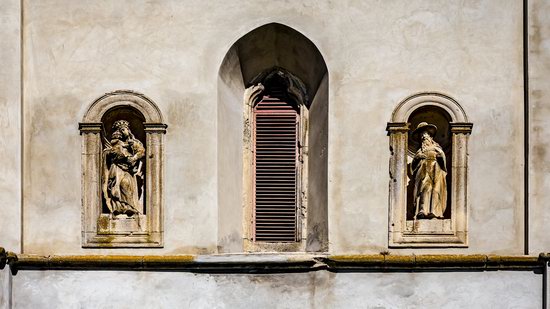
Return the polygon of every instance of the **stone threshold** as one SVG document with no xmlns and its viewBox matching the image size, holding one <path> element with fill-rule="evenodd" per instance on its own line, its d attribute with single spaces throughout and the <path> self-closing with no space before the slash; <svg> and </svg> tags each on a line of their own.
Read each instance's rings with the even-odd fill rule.
<svg viewBox="0 0 550 309">
<path fill-rule="evenodd" d="M 550 259 L 550 253 L 542 253 L 537 256 L 531 256 L 519 255 L 515 256 L 474 254 L 470 255 L 450 254 L 396 255 L 384 254 L 362 255 L 320 255 L 298 254 L 239 254 L 217 255 L 51 255 L 47 256 L 27 254 L 15 254 L 0 247 L 0 270 L 8 264 L 13 275 L 19 271 L 32 270 L 119 270 L 142 271 L 180 271 L 202 273 L 280 273 L 305 272 L 323 270 L 334 272 L 364 272 L 451 271 L 527 270 L 540 271 L 545 267 Z"/>
</svg>

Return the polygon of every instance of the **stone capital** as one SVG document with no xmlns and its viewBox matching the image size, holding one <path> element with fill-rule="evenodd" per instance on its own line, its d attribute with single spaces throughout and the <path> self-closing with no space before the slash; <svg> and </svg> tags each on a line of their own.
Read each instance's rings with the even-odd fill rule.
<svg viewBox="0 0 550 309">
<path fill-rule="evenodd" d="M 405 122 L 388 122 L 387 124 L 386 131 L 388 132 L 388 136 L 390 134 L 397 133 L 401 133 L 408 132 L 409 130 L 409 124 Z"/>
<path fill-rule="evenodd" d="M 97 133 L 101 132 L 102 127 L 102 123 L 92 123 L 81 122 L 79 125 L 80 134 L 87 133 Z"/>
<path fill-rule="evenodd" d="M 454 133 L 471 134 L 473 126 L 473 124 L 472 123 L 462 122 L 451 122 L 450 124 L 451 132 Z"/>
<path fill-rule="evenodd" d="M 166 124 L 162 123 L 144 123 L 144 131 L 147 133 L 160 133 L 165 134 L 168 126 Z"/>
</svg>

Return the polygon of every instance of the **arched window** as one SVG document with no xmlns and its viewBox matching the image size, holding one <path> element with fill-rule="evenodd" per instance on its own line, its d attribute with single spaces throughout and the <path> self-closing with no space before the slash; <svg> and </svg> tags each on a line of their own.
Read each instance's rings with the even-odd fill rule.
<svg viewBox="0 0 550 309">
<path fill-rule="evenodd" d="M 262 73 L 253 80 L 252 85 L 245 94 L 246 106 L 244 132 L 249 132 L 245 139 L 250 146 L 246 148 L 244 155 L 245 165 L 250 165 L 249 174 L 244 177 L 250 187 L 246 199 L 247 211 L 245 215 L 251 224 L 248 228 L 250 241 L 246 244 L 250 250 L 274 249 L 297 251 L 304 247 L 302 241 L 303 234 L 307 233 L 306 222 L 307 197 L 308 153 L 308 114 L 306 89 L 302 81 L 289 72 L 281 68 L 276 67 Z"/>
<path fill-rule="evenodd" d="M 151 100 L 141 94 L 129 91 L 116 91 L 105 95 L 93 102 L 79 126 L 82 142 L 82 247 L 98 247 L 106 248 L 117 247 L 163 247 L 162 211 L 163 151 L 163 135 L 166 131 L 159 109 Z"/>
<path fill-rule="evenodd" d="M 272 23 L 253 30 L 238 40 L 226 54 L 219 71 L 218 90 L 218 245 L 220 252 L 265 251 L 300 251 L 323 252 L 328 250 L 328 200 L 327 196 L 328 178 L 328 72 L 322 56 L 313 43 L 302 34 L 284 25 Z"/>
<path fill-rule="evenodd" d="M 467 185 L 468 163 L 467 143 L 473 125 L 469 122 L 463 109 L 456 101 L 445 95 L 437 93 L 420 93 L 407 98 L 397 106 L 387 127 L 388 134 L 390 138 L 390 157 L 389 247 L 464 247 L 468 245 L 467 228 Z"/>
</svg>

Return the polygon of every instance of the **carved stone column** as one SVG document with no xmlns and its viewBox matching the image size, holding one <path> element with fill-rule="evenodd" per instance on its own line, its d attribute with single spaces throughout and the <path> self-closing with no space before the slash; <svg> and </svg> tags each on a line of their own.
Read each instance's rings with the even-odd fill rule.
<svg viewBox="0 0 550 309">
<path fill-rule="evenodd" d="M 399 237 L 401 232 L 405 229 L 406 219 L 406 209 L 401 208 L 404 204 L 406 207 L 407 165 L 406 159 L 408 146 L 408 132 L 409 128 L 407 123 L 399 122 L 395 123 L 388 123 L 386 129 L 390 139 L 390 162 L 389 166 L 390 172 L 390 182 L 389 187 L 390 191 L 389 202 L 389 211 L 390 215 L 389 222 L 389 228 L 390 238 Z"/>
<path fill-rule="evenodd" d="M 161 219 L 163 216 L 162 209 L 163 201 L 162 197 L 164 172 L 163 165 L 163 136 L 166 132 L 167 125 L 160 123 L 145 123 L 146 143 L 146 156 L 147 160 L 146 175 L 148 175 L 146 183 L 146 205 L 152 205 L 146 209 L 149 211 L 147 218 L 148 222 L 149 237 L 151 242 L 160 243 L 162 238 L 163 231 L 163 223 Z"/>
<path fill-rule="evenodd" d="M 452 213 L 454 214 L 453 229 L 458 237 L 467 240 L 467 179 L 468 157 L 468 138 L 472 130 L 473 124 L 469 123 L 450 123 L 452 136 L 453 153 L 452 178 L 452 196 L 451 201 Z"/>
<path fill-rule="evenodd" d="M 82 203 L 85 205 L 102 205 L 101 194 L 101 144 L 101 135 L 102 123 L 98 123 L 80 123 L 79 128 L 82 139 L 82 179 L 81 183 L 82 187 Z M 97 234 L 97 220 L 102 208 L 94 207 L 82 207 L 82 223 L 83 221 L 82 237 L 83 241 L 88 240 Z M 85 218 L 96 218 L 92 220 L 85 220 Z"/>
</svg>

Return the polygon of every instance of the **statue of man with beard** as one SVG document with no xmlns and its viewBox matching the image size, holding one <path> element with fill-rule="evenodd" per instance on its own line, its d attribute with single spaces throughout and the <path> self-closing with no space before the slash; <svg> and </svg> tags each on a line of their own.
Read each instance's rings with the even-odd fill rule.
<svg viewBox="0 0 550 309">
<path fill-rule="evenodd" d="M 413 193 L 416 219 L 432 219 L 434 218 L 443 219 L 447 204 L 446 167 L 446 157 L 440 145 L 432 139 L 438 129 L 435 125 L 421 122 L 413 132 L 412 135 L 413 139 L 417 140 L 422 144 L 415 155 L 411 165 L 413 173 L 414 183 L 414 189 Z"/>
</svg>

